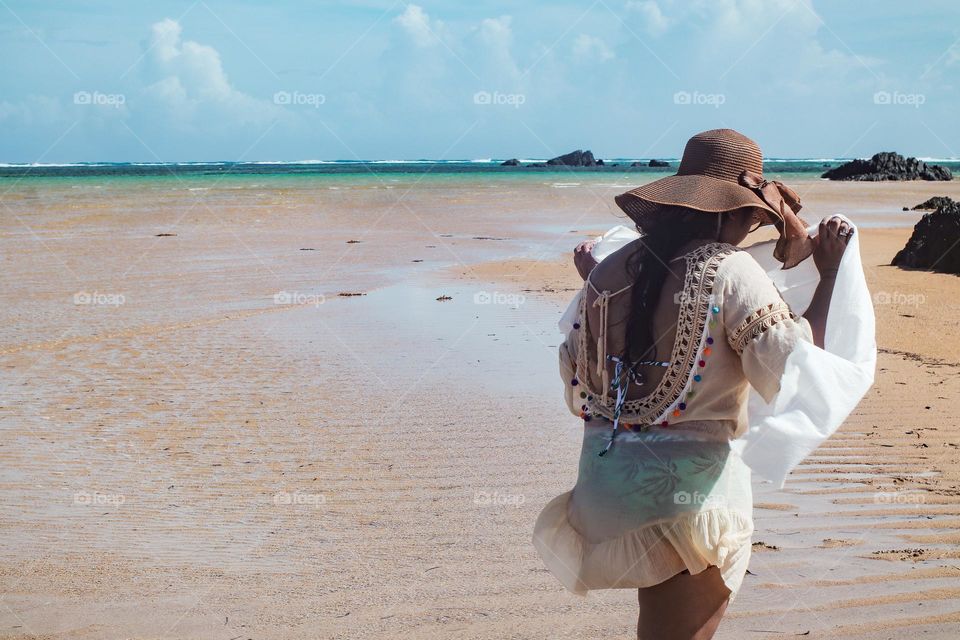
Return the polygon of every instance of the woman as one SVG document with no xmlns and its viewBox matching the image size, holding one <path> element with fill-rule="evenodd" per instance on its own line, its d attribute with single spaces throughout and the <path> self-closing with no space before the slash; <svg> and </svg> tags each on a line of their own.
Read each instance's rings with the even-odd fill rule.
<svg viewBox="0 0 960 640">
<path fill-rule="evenodd" d="M 748 431 L 746 408 L 750 386 L 769 403 L 777 395 L 787 358 L 804 341 L 822 347 L 833 282 L 853 228 L 839 217 L 823 221 L 813 239 L 798 216 L 800 198 L 783 184 L 763 180 L 761 149 L 751 140 L 732 130 L 713 130 L 696 135 L 688 142 L 677 174 L 619 195 L 615 201 L 633 219 L 642 236 L 597 264 L 586 245 L 577 248 L 574 261 L 585 282 L 573 331 L 560 350 L 568 407 L 584 418 L 584 437 L 576 488 L 552 500 L 538 518 L 533 541 L 544 562 L 569 589 L 577 593 L 606 588 L 638 588 L 639 597 L 638 638 L 712 638 L 728 603 L 740 587 L 749 561 L 753 527 L 750 471 L 730 443 Z M 788 269 L 812 255 L 821 278 L 805 315 L 794 315 L 767 274 L 750 254 L 737 248 L 755 225 L 774 224 L 781 234 L 773 255 Z"/>
</svg>

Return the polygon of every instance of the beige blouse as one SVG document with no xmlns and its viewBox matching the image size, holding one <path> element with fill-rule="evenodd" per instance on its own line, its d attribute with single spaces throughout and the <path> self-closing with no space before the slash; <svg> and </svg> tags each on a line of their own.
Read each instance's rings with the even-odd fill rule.
<svg viewBox="0 0 960 640">
<path fill-rule="evenodd" d="M 753 386 L 768 403 L 778 391 L 786 359 L 799 341 L 813 342 L 809 322 L 792 312 L 765 271 L 749 253 L 727 243 L 710 243 L 685 254 L 686 270 L 675 341 L 665 374 L 653 391 L 644 397 L 624 401 L 620 418 L 629 428 L 667 427 L 686 422 L 718 420 L 734 425 L 728 437 L 734 438 L 746 432 L 749 385 Z M 601 326 L 590 326 L 586 309 L 588 297 L 586 289 L 594 286 L 588 278 L 581 293 L 577 325 L 560 347 L 560 368 L 565 384 L 565 398 L 570 411 L 586 419 L 597 416 L 613 419 L 616 397 L 604 383 L 609 382 L 613 369 L 605 351 L 605 315 L 601 312 Z M 629 290 L 614 292 L 596 291 L 595 306 L 607 305 L 612 295 L 630 295 Z"/>
</svg>

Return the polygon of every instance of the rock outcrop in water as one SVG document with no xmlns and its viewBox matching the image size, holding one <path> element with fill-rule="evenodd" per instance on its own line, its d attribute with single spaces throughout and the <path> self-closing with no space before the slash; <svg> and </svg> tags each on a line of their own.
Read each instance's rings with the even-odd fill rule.
<svg viewBox="0 0 960 640">
<path fill-rule="evenodd" d="M 952 198 L 944 196 L 935 196 L 922 203 L 917 205 L 912 208 L 914 210 L 935 210 L 954 203 Z"/>
<path fill-rule="evenodd" d="M 904 248 L 893 259 L 892 264 L 900 267 L 926 269 L 945 273 L 960 274 L 960 203 L 952 202 L 931 213 L 925 214 L 915 226 L 913 233 Z"/>
<path fill-rule="evenodd" d="M 671 166 L 669 162 L 655 159 L 652 159 L 645 163 L 641 161 L 635 161 L 630 164 L 630 167 L 642 167 L 663 168 Z"/>
<path fill-rule="evenodd" d="M 520 166 L 520 163 L 518 159 L 514 158 L 505 161 L 501 163 L 501 166 L 514 166 L 512 167 Z"/>
<path fill-rule="evenodd" d="M 937 165 L 928 165 L 924 162 L 912 157 L 907 158 L 894 152 L 882 152 L 876 154 L 869 160 L 857 159 L 825 172 L 821 177 L 833 180 L 866 181 L 893 181 L 914 180 L 943 181 L 952 180 L 952 174 L 948 168 Z"/>
<path fill-rule="evenodd" d="M 603 166 L 603 161 L 595 159 L 591 151 L 576 150 L 572 152 L 556 157 L 547 161 L 547 165 L 552 166 L 592 167 L 597 166 Z"/>
</svg>

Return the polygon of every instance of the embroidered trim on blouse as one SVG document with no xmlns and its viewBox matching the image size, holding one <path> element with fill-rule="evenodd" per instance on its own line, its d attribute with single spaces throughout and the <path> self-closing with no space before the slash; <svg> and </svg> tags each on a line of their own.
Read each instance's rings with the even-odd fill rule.
<svg viewBox="0 0 960 640">
<path fill-rule="evenodd" d="M 759 336 L 764 332 L 778 323 L 788 319 L 794 319 L 798 318 L 784 301 L 778 301 L 755 311 L 745 318 L 733 331 L 728 334 L 728 342 L 731 347 L 738 355 L 742 354 L 748 343 Z"/>
<path fill-rule="evenodd" d="M 740 249 L 726 243 L 711 243 L 697 248 L 686 254 L 686 268 L 683 291 L 690 293 L 681 297 L 676 336 L 669 360 L 670 365 L 654 390 L 644 397 L 623 402 L 621 415 L 631 423 L 648 423 L 661 415 L 678 400 L 691 376 L 696 360 L 698 347 L 707 321 L 712 291 L 718 268 L 724 258 Z M 585 290 L 580 300 L 578 342 L 576 370 L 577 379 L 587 392 L 586 405 L 596 413 L 609 419 L 613 417 L 615 399 L 603 393 L 592 390 L 589 385 L 587 339 L 587 296 Z"/>
</svg>

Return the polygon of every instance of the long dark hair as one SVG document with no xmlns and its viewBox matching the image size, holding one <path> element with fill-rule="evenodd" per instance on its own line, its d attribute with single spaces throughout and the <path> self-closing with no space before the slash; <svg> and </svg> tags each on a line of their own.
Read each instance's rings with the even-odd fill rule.
<svg viewBox="0 0 960 640">
<path fill-rule="evenodd" d="M 668 273 L 668 263 L 685 243 L 695 238 L 718 239 L 718 217 L 725 214 L 698 211 L 683 207 L 663 207 L 647 217 L 643 225 L 637 225 L 638 231 L 644 236 L 636 243 L 636 249 L 628 259 L 626 265 L 627 272 L 633 282 L 631 293 L 631 311 L 627 326 L 624 358 L 633 363 L 654 357 L 656 344 L 652 331 L 654 312 Z"/>
</svg>

